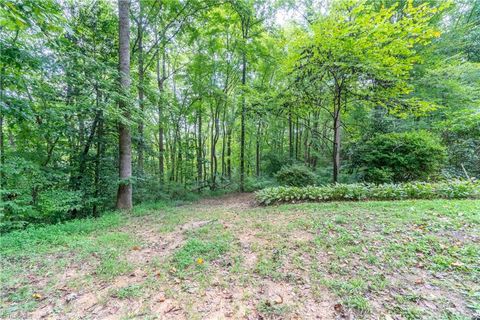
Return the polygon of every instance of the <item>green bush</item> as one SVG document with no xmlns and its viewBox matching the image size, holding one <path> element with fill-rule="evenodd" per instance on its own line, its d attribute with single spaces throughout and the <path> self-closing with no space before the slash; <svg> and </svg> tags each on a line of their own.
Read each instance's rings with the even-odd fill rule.
<svg viewBox="0 0 480 320">
<path fill-rule="evenodd" d="M 429 133 L 424 131 L 415 131 L 411 132 L 379 134 L 375 136 L 371 139 L 360 143 L 353 149 L 352 160 L 352 167 L 359 171 L 361 178 L 367 182 L 379 183 L 402 182 L 417 180 L 429 180 L 433 179 L 439 175 L 446 161 L 447 156 L 445 147 L 440 143 L 438 139 Z"/>
<path fill-rule="evenodd" d="M 471 177 L 476 177 L 480 178 L 480 148 L 480 113 L 473 111 L 464 111 L 456 113 L 448 119 L 437 125 L 442 133 L 442 139 L 448 150 L 448 165 L 445 171 L 449 176 L 465 177 L 465 171 Z"/>
<path fill-rule="evenodd" d="M 268 151 L 262 158 L 262 167 L 264 167 L 265 168 L 264 173 L 270 176 L 274 175 L 281 170 L 283 166 L 292 164 L 292 159 L 291 159 L 286 155 L 280 153 L 276 151 Z"/>
<path fill-rule="evenodd" d="M 297 164 L 286 166 L 282 167 L 278 173 L 275 176 L 279 184 L 284 186 L 288 186 L 303 187 L 311 185 L 315 185 L 317 178 L 316 176 L 310 169 L 303 165 Z"/>
<path fill-rule="evenodd" d="M 247 177 L 245 180 L 245 186 L 244 188 L 246 192 L 251 192 L 263 189 L 265 188 L 277 186 L 275 179 L 268 177 Z"/>
<path fill-rule="evenodd" d="M 264 189 L 256 193 L 256 198 L 259 203 L 266 205 L 285 202 L 308 201 L 320 202 L 350 200 L 348 201 L 371 200 L 392 200 L 415 199 L 455 199 L 480 198 L 480 182 L 468 180 L 453 180 L 451 181 L 434 183 L 418 182 L 414 182 L 399 184 L 385 184 L 381 185 L 371 184 L 340 184 L 321 186 L 297 187 L 280 187 Z"/>
</svg>

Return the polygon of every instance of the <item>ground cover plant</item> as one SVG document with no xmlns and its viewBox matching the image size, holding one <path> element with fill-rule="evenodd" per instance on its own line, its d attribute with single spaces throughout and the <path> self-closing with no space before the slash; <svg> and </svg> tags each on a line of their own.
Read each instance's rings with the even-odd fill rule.
<svg viewBox="0 0 480 320">
<path fill-rule="evenodd" d="M 480 198 L 480 182 L 468 180 L 453 180 L 442 182 L 433 183 L 419 182 L 396 184 L 338 184 L 322 186 L 292 187 L 278 187 L 266 188 L 256 192 L 256 198 L 259 203 L 266 205 L 285 202 L 311 201 L 316 202 L 341 201 L 390 200 L 421 199 L 476 199 Z"/>
<path fill-rule="evenodd" d="M 469 319 L 480 314 L 478 262 L 480 258 L 480 200 L 418 200 L 287 204 L 266 207 L 257 205 L 252 194 L 233 194 L 182 205 L 154 204 L 137 208 L 132 214 L 113 213 L 94 220 L 78 220 L 60 225 L 32 228 L 2 236 L 1 255 L 1 317 L 7 319 L 67 318 L 178 319 L 204 319 L 221 318 L 244 319 L 332 319 L 345 318 L 368 319 Z"/>
</svg>

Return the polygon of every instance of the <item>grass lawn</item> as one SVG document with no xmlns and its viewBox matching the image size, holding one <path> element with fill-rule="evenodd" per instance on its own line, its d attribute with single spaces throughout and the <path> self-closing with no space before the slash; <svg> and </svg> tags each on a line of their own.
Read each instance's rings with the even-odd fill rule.
<svg viewBox="0 0 480 320">
<path fill-rule="evenodd" d="M 82 220 L 4 235 L 1 239 L 1 296 L 0 317 L 8 319 L 72 318 L 85 319 L 360 319 L 468 319 L 480 316 L 480 200 L 313 203 L 258 207 L 250 194 L 235 194 L 184 205 L 153 204 L 138 207 L 129 215 L 112 213 L 95 220 Z"/>
</svg>

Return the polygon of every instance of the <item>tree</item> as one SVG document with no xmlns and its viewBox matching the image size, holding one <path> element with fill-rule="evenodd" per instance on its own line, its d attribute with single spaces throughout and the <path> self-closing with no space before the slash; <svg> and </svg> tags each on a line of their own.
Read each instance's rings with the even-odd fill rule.
<svg viewBox="0 0 480 320">
<path fill-rule="evenodd" d="M 128 122 L 130 118 L 129 104 L 128 99 L 128 92 L 130 85 L 130 38 L 129 34 L 130 30 L 129 15 L 130 0 L 118 0 L 119 18 L 119 60 L 120 94 L 119 107 L 124 118 L 120 121 L 118 126 L 119 130 L 119 174 L 120 182 L 118 187 L 116 208 L 121 209 L 132 209 L 132 161 L 131 136 Z"/>
<path fill-rule="evenodd" d="M 319 93 L 330 96 L 331 102 L 320 106 L 326 109 L 332 120 L 333 144 L 332 159 L 333 167 L 332 180 L 337 183 L 340 170 L 342 115 L 349 104 L 357 105 L 360 100 L 374 106 L 386 107 L 397 113 L 410 112 L 416 108 L 424 111 L 431 106 L 407 96 L 412 90 L 407 81 L 413 67 L 421 59 L 415 47 L 428 44 L 431 39 L 440 36 L 440 32 L 429 23 L 442 8 L 429 7 L 426 3 L 415 7 L 409 0 L 402 9 L 406 14 L 397 18 L 396 13 L 399 8 L 395 6 L 377 8 L 362 1 L 345 0 L 336 3 L 328 15 L 320 18 L 313 24 L 311 32 L 299 31 L 287 63 L 291 69 L 295 81 L 302 84 L 307 95 L 318 96 Z"/>
</svg>

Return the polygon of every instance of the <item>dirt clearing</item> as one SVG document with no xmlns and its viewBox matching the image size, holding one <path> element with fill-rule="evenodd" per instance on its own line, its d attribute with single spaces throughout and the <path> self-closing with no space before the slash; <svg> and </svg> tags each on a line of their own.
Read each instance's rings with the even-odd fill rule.
<svg viewBox="0 0 480 320">
<path fill-rule="evenodd" d="M 479 315 L 478 240 L 480 203 L 475 201 L 420 201 L 284 205 L 275 207 L 257 207 L 251 194 L 234 194 L 221 197 L 206 199 L 188 205 L 163 207 L 123 217 L 116 227 L 106 227 L 87 233 L 51 236 L 48 227 L 38 237 L 38 247 L 19 254 L 7 253 L 2 260 L 2 318 L 9 319 L 368 319 L 405 319 L 424 318 L 467 319 Z M 15 239 L 8 238 L 6 243 L 12 247 Z"/>
</svg>

